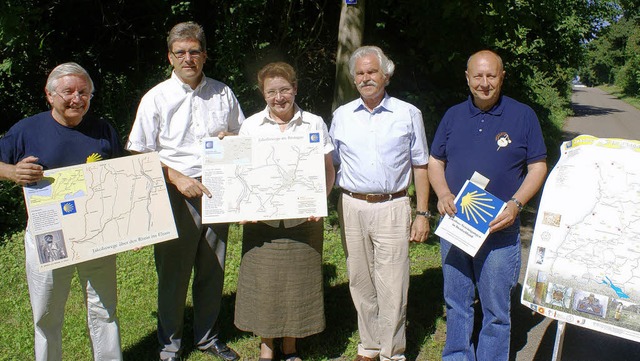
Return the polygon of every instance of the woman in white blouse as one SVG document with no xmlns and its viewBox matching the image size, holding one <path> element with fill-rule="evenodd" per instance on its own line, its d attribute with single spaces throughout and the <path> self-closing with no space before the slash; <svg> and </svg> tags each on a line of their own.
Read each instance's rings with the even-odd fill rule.
<svg viewBox="0 0 640 361">
<path fill-rule="evenodd" d="M 325 329 L 322 270 L 323 223 L 321 218 L 311 216 L 307 219 L 291 219 L 248 223 L 244 223 L 242 258 L 239 275 L 235 314 L 235 324 L 239 329 L 252 332 L 261 337 L 259 361 L 268 361 L 274 359 L 274 339 L 282 339 L 281 350 L 286 361 L 300 361 L 296 347 L 296 339 L 319 333 Z M 244 120 L 238 135 L 251 136 L 280 135 L 290 133 L 315 132 L 321 134 L 325 156 L 324 163 L 327 195 L 331 190 L 336 176 L 331 155 L 333 148 L 326 125 L 321 117 L 302 110 L 294 103 L 298 88 L 295 70 L 287 63 L 278 62 L 267 64 L 258 72 L 258 84 L 266 103 L 265 109 Z"/>
</svg>

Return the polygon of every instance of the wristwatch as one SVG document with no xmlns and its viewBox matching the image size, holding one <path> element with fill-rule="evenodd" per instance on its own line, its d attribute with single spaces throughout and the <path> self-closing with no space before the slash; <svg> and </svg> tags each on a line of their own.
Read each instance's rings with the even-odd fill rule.
<svg viewBox="0 0 640 361">
<path fill-rule="evenodd" d="M 509 199 L 511 200 L 509 201 L 513 201 L 516 205 L 518 207 L 518 211 L 522 211 L 523 205 L 519 200 L 514 197 L 513 197 Z"/>
<path fill-rule="evenodd" d="M 431 215 L 430 211 L 416 211 L 416 215 L 418 215 L 423 216 L 427 218 L 431 217 Z"/>
</svg>

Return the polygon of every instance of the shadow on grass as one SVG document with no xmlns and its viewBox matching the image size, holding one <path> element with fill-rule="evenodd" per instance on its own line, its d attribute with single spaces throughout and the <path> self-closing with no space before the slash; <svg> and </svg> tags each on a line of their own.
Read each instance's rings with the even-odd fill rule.
<svg viewBox="0 0 640 361">
<path fill-rule="evenodd" d="M 408 360 L 415 360 L 418 356 L 422 347 L 432 335 L 436 333 L 436 320 L 444 316 L 443 282 L 442 269 L 439 267 L 425 269 L 422 274 L 411 276 L 409 292 L 407 316 L 408 323 L 407 328 L 407 343 L 406 356 Z"/>
<path fill-rule="evenodd" d="M 156 331 L 148 334 L 133 345 L 123 350 L 123 359 L 126 361 L 154 361 L 158 360 L 159 347 Z M 226 342 L 229 342 L 244 337 L 245 333 L 239 330 L 233 326 L 233 320 L 235 300 L 235 293 L 223 296 L 219 320 L 221 327 L 220 338 Z M 184 318 L 183 336 L 182 340 L 183 346 L 182 354 L 184 358 L 195 350 L 193 335 L 193 307 L 188 305 L 185 309 Z M 157 316 L 157 312 L 154 310 L 153 314 Z"/>
<path fill-rule="evenodd" d="M 345 359 L 344 354 L 357 331 L 357 316 L 350 296 L 348 283 L 328 287 L 329 281 L 336 277 L 336 266 L 324 263 L 323 268 L 325 283 L 325 306 L 326 328 L 322 333 L 308 337 L 299 341 L 299 347 L 307 360 L 327 359 Z M 411 276 L 409 294 L 407 316 L 408 321 L 406 358 L 415 360 L 423 344 L 435 331 L 436 319 L 442 316 L 443 305 L 442 292 L 442 273 L 440 268 L 429 268 L 419 275 Z M 247 333 L 239 330 L 233 326 L 233 318 L 235 307 L 235 293 L 223 297 L 220 319 L 221 325 L 221 339 L 230 342 L 246 337 Z M 158 346 L 156 333 L 153 332 L 140 339 L 137 343 L 124 350 L 124 360 L 137 361 L 158 360 Z M 194 351 L 192 330 L 193 324 L 193 309 L 189 306 L 185 311 L 185 318 L 183 342 L 184 348 L 182 354 L 186 356 Z"/>
</svg>

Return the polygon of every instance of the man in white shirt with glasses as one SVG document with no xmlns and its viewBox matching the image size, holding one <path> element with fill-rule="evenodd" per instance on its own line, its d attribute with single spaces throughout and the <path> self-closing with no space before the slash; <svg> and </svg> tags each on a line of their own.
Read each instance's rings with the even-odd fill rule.
<svg viewBox="0 0 640 361">
<path fill-rule="evenodd" d="M 157 85 L 142 97 L 126 148 L 134 152 L 158 152 L 162 163 L 170 199 L 179 235 L 177 239 L 155 245 L 155 259 L 158 278 L 158 338 L 160 345 L 160 360 L 169 361 L 179 360 L 182 348 L 185 303 L 192 269 L 194 273 L 192 290 L 193 298 L 193 322 L 195 346 L 202 351 L 228 361 L 239 360 L 239 355 L 219 339 L 218 319 L 222 295 L 228 224 L 215 224 L 203 225 L 201 215 L 201 196 L 212 197 L 211 192 L 201 182 L 201 142 L 203 138 L 237 133 L 244 118 L 241 108 L 232 90 L 223 83 L 206 77 L 203 73 L 203 67 L 207 58 L 205 34 L 201 26 L 192 22 L 186 22 L 175 25 L 168 35 L 168 58 L 173 68 L 172 77 Z"/>
</svg>

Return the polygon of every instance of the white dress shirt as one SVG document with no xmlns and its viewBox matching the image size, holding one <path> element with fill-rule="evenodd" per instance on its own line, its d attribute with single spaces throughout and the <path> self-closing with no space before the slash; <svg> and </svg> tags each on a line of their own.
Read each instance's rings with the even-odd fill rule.
<svg viewBox="0 0 640 361">
<path fill-rule="evenodd" d="M 180 80 L 174 72 L 170 78 L 164 81 L 147 92 L 141 100 L 126 148 L 138 152 L 148 152 L 157 151 L 163 163 L 187 176 L 200 177 L 202 172 L 202 150 L 201 143 L 203 138 L 216 136 L 222 131 L 237 133 L 244 119 L 244 115 L 234 94 L 228 86 L 205 76 L 195 90 Z"/>
</svg>

